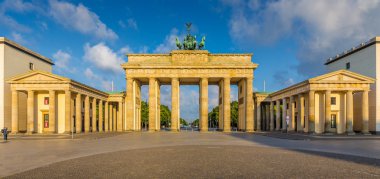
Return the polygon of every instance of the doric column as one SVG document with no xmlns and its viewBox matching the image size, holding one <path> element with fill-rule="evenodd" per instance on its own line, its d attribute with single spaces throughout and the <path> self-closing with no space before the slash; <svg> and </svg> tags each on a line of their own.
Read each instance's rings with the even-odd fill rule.
<svg viewBox="0 0 380 179">
<path fill-rule="evenodd" d="M 305 120 L 305 128 L 304 132 L 307 132 L 315 130 L 313 125 L 315 121 L 315 91 L 309 91 L 308 98 L 308 116 L 307 114 L 308 118 L 309 119 Z"/>
<path fill-rule="evenodd" d="M 103 101 L 101 100 L 99 100 L 99 117 L 98 121 L 99 127 L 99 132 L 103 132 L 103 124 L 104 120 L 103 115 Z"/>
<path fill-rule="evenodd" d="M 113 115 L 112 120 L 112 131 L 117 131 L 117 114 L 118 116 L 117 112 L 117 108 L 116 103 L 113 103 L 112 108 L 112 117 Z"/>
<path fill-rule="evenodd" d="M 200 131 L 203 132 L 208 131 L 208 79 L 206 78 L 202 78 L 200 84 Z"/>
<path fill-rule="evenodd" d="M 109 104 L 107 100 L 105 103 L 105 110 L 104 114 L 106 115 L 104 115 L 105 123 L 104 122 L 105 127 L 104 125 L 105 129 L 104 129 L 107 133 L 109 130 Z"/>
<path fill-rule="evenodd" d="M 317 101 L 317 107 L 319 110 L 319 114 L 317 118 L 315 118 L 315 133 L 318 134 L 322 134 L 323 132 L 322 128 L 322 124 L 325 119 L 325 101 L 326 101 L 324 97 L 324 93 L 320 93 L 318 94 L 319 98 L 319 101 Z M 322 116 L 321 114 L 322 112 Z"/>
<path fill-rule="evenodd" d="M 89 132 L 90 130 L 90 107 L 89 96 L 86 95 L 85 98 L 85 103 L 84 114 L 84 118 L 85 132 Z"/>
<path fill-rule="evenodd" d="M 347 105 L 346 105 L 347 107 L 346 115 L 347 127 L 347 132 L 349 133 L 353 133 L 353 91 L 350 90 L 346 92 L 346 97 L 347 103 L 346 101 Z"/>
<path fill-rule="evenodd" d="M 325 132 L 326 121 L 330 121 L 331 123 L 331 92 L 332 91 L 328 90 L 326 91 L 325 92 L 325 119 L 326 120 L 322 121 L 321 126 L 322 132 Z"/>
<path fill-rule="evenodd" d="M 276 130 L 279 131 L 280 129 L 280 127 L 281 123 L 280 125 L 281 120 L 280 122 L 281 117 L 280 114 L 281 116 L 280 108 L 281 110 L 280 104 L 281 106 L 280 102 L 281 104 L 280 100 L 277 100 L 276 103 Z"/>
<path fill-rule="evenodd" d="M 295 127 L 294 128 L 295 119 L 295 115 L 294 111 L 295 107 L 294 96 L 290 96 L 289 109 L 289 120 L 290 118 L 288 128 L 289 131 L 294 131 Z"/>
<path fill-rule="evenodd" d="M 368 96 L 368 92 L 366 89 L 364 92 L 363 90 L 362 99 L 362 121 L 363 119 L 362 124 L 363 124 L 362 127 L 362 133 L 367 134 L 369 133 L 369 123 L 368 125 L 369 119 L 369 109 Z"/>
<path fill-rule="evenodd" d="M 110 106 L 110 110 L 109 114 L 110 112 L 109 123 L 109 129 L 110 131 L 114 131 L 115 127 L 114 129 L 114 115 L 115 117 L 114 110 L 114 105 L 111 101 Z"/>
<path fill-rule="evenodd" d="M 179 131 L 180 113 L 179 106 L 180 108 L 179 99 L 180 96 L 179 91 L 180 86 L 179 85 L 179 79 L 177 78 L 172 78 L 171 81 L 171 91 L 172 103 L 171 120 L 171 130 L 174 131 Z"/>
<path fill-rule="evenodd" d="M 136 118 L 134 114 L 135 106 L 134 95 L 133 83 L 134 79 L 132 78 L 127 78 L 126 91 L 127 89 L 126 94 L 126 130 L 135 130 L 133 125 Z"/>
<path fill-rule="evenodd" d="M 82 103 L 81 94 L 78 93 L 76 97 L 75 106 L 76 104 L 75 108 L 75 112 L 76 112 L 75 116 L 76 126 L 76 133 L 80 133 L 82 130 Z"/>
<path fill-rule="evenodd" d="M 246 123 L 245 128 L 246 126 L 246 132 L 253 132 L 254 128 L 254 116 L 253 112 L 254 108 L 253 99 L 253 79 L 252 77 L 248 77 L 246 80 L 246 97 L 245 95 L 246 103 L 245 109 L 246 113 L 246 120 L 245 118 Z"/>
<path fill-rule="evenodd" d="M 256 122 L 257 122 L 256 131 L 261 131 L 261 100 L 260 102 L 257 98 L 256 103 L 256 116 L 257 114 L 256 119 L 257 117 Z"/>
<path fill-rule="evenodd" d="M 13 133 L 17 133 L 19 132 L 18 117 L 18 91 L 14 90 L 12 90 L 12 109 L 11 107 L 12 115 L 12 125 L 11 125 L 12 127 L 11 132 Z"/>
<path fill-rule="evenodd" d="M 270 104 L 271 103 L 265 105 L 265 117 L 266 115 L 265 119 L 266 117 L 265 122 L 265 130 L 268 131 L 270 130 Z"/>
<path fill-rule="evenodd" d="M 65 131 L 66 133 L 70 133 L 72 129 L 72 122 L 71 118 L 72 120 L 71 111 L 71 91 L 67 90 L 65 92 Z"/>
<path fill-rule="evenodd" d="M 30 90 L 28 91 L 27 102 L 27 132 L 30 133 L 37 132 L 37 131 L 34 124 L 35 124 L 34 119 L 34 91 Z"/>
<path fill-rule="evenodd" d="M 231 130 L 231 126 L 230 109 L 230 78 L 226 77 L 223 82 L 224 87 L 222 88 L 224 89 L 223 94 L 223 113 L 224 113 L 223 117 L 224 117 L 223 121 L 224 123 L 223 128 L 223 132 L 230 132 Z"/>
<path fill-rule="evenodd" d="M 287 109 L 287 102 L 286 98 L 281 99 L 283 100 L 282 111 L 283 109 L 282 114 L 282 130 L 285 131 L 287 130 L 286 125 L 287 125 L 286 123 L 287 111 L 286 113 Z"/>
<path fill-rule="evenodd" d="M 304 109 L 305 109 L 304 102 L 304 98 L 303 94 L 298 94 L 297 111 L 298 111 L 297 120 L 297 132 L 303 132 L 304 128 L 303 130 L 303 121 L 304 121 L 303 119 L 305 114 Z"/>
<path fill-rule="evenodd" d="M 270 128 L 270 131 L 273 131 L 274 129 L 274 103 L 272 100 L 270 103 L 270 126 L 269 124 Z"/>
<path fill-rule="evenodd" d="M 117 111 L 117 115 L 118 113 L 117 118 L 117 131 L 119 132 L 123 131 L 123 126 L 122 111 L 123 106 L 122 108 L 122 102 L 120 101 L 118 102 Z"/>
<path fill-rule="evenodd" d="M 55 102 L 56 104 L 55 99 L 55 92 L 54 90 L 50 90 L 49 93 L 49 131 L 52 132 L 57 132 L 56 123 L 56 114 L 55 109 L 56 107 Z"/>
<path fill-rule="evenodd" d="M 154 78 L 149 78 L 149 131 L 156 131 L 156 113 L 157 103 L 156 86 L 156 79 Z"/>
<path fill-rule="evenodd" d="M 92 132 L 96 132 L 97 130 L 97 123 L 96 125 L 97 121 L 97 109 L 96 111 L 97 103 L 97 99 L 95 98 L 93 98 L 92 105 Z"/>
</svg>

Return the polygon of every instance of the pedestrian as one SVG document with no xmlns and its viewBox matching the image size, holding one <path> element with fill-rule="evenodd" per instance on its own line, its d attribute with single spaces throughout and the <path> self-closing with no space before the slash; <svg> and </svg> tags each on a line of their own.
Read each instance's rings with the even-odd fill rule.
<svg viewBox="0 0 380 179">
<path fill-rule="evenodd" d="M 7 142 L 8 130 L 5 126 L 1 131 L 2 135 L 3 134 L 5 142 L 6 140 Z"/>
</svg>

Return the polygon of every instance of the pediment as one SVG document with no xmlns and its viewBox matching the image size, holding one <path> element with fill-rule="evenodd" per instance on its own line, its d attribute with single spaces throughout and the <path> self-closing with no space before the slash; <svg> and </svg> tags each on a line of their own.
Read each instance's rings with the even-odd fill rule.
<svg viewBox="0 0 380 179">
<path fill-rule="evenodd" d="M 371 78 L 354 72 L 346 70 L 340 70 L 336 71 L 319 76 L 309 79 L 309 82 L 318 83 L 343 83 L 347 82 L 352 83 L 358 82 L 356 83 L 374 83 L 374 79 Z"/>
<path fill-rule="evenodd" d="M 52 74 L 52 73 L 37 71 L 33 71 L 14 77 L 8 81 L 13 82 L 26 82 L 30 81 L 31 82 L 36 81 L 43 82 L 41 81 L 49 82 L 58 81 L 56 82 L 66 81 L 70 80 L 68 79 L 67 78 Z"/>
</svg>

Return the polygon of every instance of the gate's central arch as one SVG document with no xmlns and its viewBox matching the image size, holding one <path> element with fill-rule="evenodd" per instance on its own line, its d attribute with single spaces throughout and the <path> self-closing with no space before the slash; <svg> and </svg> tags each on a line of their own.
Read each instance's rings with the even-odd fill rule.
<svg viewBox="0 0 380 179">
<path fill-rule="evenodd" d="M 128 54 L 128 62 L 121 65 L 126 73 L 127 84 L 126 109 L 126 129 L 138 131 L 141 130 L 141 115 L 140 111 L 141 99 L 141 85 L 145 84 L 149 85 L 149 131 L 155 131 L 160 129 L 160 85 L 165 84 L 171 85 L 172 91 L 172 110 L 171 129 L 178 132 L 180 123 L 179 104 L 179 84 L 199 84 L 200 94 L 200 131 L 208 131 L 208 84 L 219 84 L 219 128 L 226 132 L 231 131 L 230 122 L 230 84 L 238 84 L 239 119 L 238 129 L 251 132 L 254 128 L 253 110 L 254 111 L 252 94 L 254 71 L 258 65 L 251 62 L 252 54 L 212 54 L 205 50 L 174 50 L 168 54 Z"/>
</svg>

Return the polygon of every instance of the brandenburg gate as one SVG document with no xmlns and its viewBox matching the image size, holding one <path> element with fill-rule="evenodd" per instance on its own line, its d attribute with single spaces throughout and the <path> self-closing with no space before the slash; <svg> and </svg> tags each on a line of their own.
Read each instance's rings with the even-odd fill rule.
<svg viewBox="0 0 380 179">
<path fill-rule="evenodd" d="M 199 85 L 200 117 L 200 131 L 208 131 L 208 85 L 219 85 L 219 129 L 227 132 L 231 130 L 230 105 L 230 84 L 238 84 L 239 119 L 238 122 L 238 129 L 249 132 L 254 131 L 253 104 L 252 90 L 253 86 L 254 71 L 258 65 L 251 62 L 252 54 L 212 54 L 205 50 L 174 50 L 167 54 L 128 54 L 128 62 L 121 65 L 126 73 L 126 87 L 127 91 L 126 100 L 126 129 L 138 131 L 141 130 L 141 115 L 140 111 L 141 107 L 141 85 L 149 85 L 149 131 L 155 131 L 160 130 L 160 85 L 171 85 L 172 110 L 171 113 L 171 130 L 178 131 L 180 124 L 180 84 L 186 84 Z"/>
</svg>

